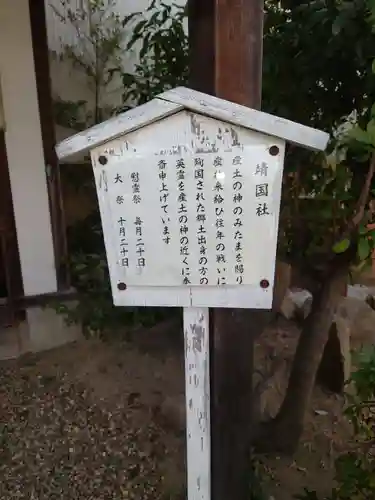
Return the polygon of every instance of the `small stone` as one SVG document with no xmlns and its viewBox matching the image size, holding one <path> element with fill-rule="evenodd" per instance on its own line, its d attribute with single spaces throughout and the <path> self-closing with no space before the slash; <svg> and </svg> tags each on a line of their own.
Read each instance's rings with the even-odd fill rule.
<svg viewBox="0 0 375 500">
<path fill-rule="evenodd" d="M 315 410 L 314 413 L 319 416 L 327 416 L 328 414 L 328 412 L 324 410 Z"/>
</svg>

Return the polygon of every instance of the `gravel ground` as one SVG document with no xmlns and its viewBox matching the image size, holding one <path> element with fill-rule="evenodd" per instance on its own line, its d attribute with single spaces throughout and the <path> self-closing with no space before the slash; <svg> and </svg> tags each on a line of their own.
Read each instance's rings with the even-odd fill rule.
<svg viewBox="0 0 375 500">
<path fill-rule="evenodd" d="M 184 409 L 183 337 L 171 329 L 171 335 L 163 337 L 160 331 L 137 332 L 136 338 L 138 347 L 128 343 L 84 341 L 15 362 L 0 363 L 0 500 L 22 499 L 35 500 L 120 500 L 125 499 L 185 500 L 185 434 L 178 409 Z M 289 500 L 306 486 L 323 496 L 328 494 L 333 477 L 332 459 L 344 449 L 349 437 L 347 425 L 341 418 L 342 403 L 334 396 L 326 394 L 316 388 L 307 417 L 305 433 L 299 450 L 294 458 L 262 457 L 268 471 L 267 490 L 276 500 Z M 264 370 L 267 353 L 275 351 L 282 359 L 291 360 L 299 333 L 288 324 L 264 332 L 256 351 L 256 367 Z M 275 379 L 265 398 L 268 409 L 274 410 L 282 395 L 286 382 L 281 372 L 275 374 Z"/>
<path fill-rule="evenodd" d="M 171 498 L 164 490 L 162 471 L 159 465 L 167 451 L 163 444 L 162 429 L 156 425 L 151 415 L 140 408 L 135 394 L 117 397 L 115 402 L 96 401 L 86 386 L 70 379 L 68 373 L 62 371 L 58 374 L 42 373 L 36 365 L 8 363 L 0 367 L 0 499 L 36 499 L 40 500 L 69 499 L 139 499 L 165 500 Z"/>
</svg>

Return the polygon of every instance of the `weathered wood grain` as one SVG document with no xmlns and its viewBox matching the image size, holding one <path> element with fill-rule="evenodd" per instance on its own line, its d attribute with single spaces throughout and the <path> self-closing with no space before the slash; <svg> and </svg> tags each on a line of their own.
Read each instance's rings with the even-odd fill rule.
<svg viewBox="0 0 375 500">
<path fill-rule="evenodd" d="M 211 471 L 210 428 L 210 395 L 209 372 L 209 330 L 208 309 L 186 308 L 184 314 L 185 360 L 186 410 L 187 456 L 188 469 L 187 473 L 188 495 L 188 500 L 211 500 L 211 486 L 210 475 Z"/>
<path fill-rule="evenodd" d="M 184 108 L 180 105 L 169 102 L 155 99 L 149 102 L 123 113 L 64 140 L 56 146 L 56 151 L 59 161 L 74 155 L 83 154 L 104 143 L 142 127 L 164 118 Z"/>
<path fill-rule="evenodd" d="M 251 130 L 263 133 L 312 150 L 323 150 L 326 148 L 329 138 L 327 133 L 272 115 L 212 96 L 183 87 L 179 87 L 168 91 L 158 96 L 158 99 L 182 105 L 184 108 L 239 126 L 247 128 Z"/>
</svg>

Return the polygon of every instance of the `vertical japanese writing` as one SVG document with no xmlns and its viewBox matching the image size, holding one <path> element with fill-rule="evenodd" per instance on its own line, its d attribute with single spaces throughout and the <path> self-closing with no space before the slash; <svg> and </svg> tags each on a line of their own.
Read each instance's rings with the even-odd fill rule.
<svg viewBox="0 0 375 500">
<path fill-rule="evenodd" d="M 117 230 L 120 244 L 119 255 L 120 253 L 120 258 L 119 262 L 121 267 L 129 268 L 129 247 L 127 230 L 126 223 L 126 219 L 121 215 L 117 221 Z M 123 178 L 121 174 L 117 173 L 114 177 L 114 184 L 123 184 Z M 120 205 L 124 204 L 125 199 L 123 195 L 120 194 L 116 196 L 116 203 Z"/>
<path fill-rule="evenodd" d="M 118 232 L 119 237 L 120 241 L 120 263 L 121 267 L 124 267 L 129 268 L 129 257 L 128 255 L 129 251 L 127 238 L 126 221 L 123 217 L 120 217 L 117 222 Z"/>
<path fill-rule="evenodd" d="M 255 172 L 255 176 L 259 177 L 264 179 L 259 180 L 259 184 L 256 184 L 255 189 L 255 196 L 258 200 L 256 208 L 256 215 L 260 217 L 270 215 L 268 203 L 268 184 L 267 180 L 268 172 L 268 167 L 267 163 L 263 162 L 256 166 Z"/>
<path fill-rule="evenodd" d="M 170 229 L 169 222 L 170 224 L 169 209 L 169 195 L 170 195 L 167 183 L 167 169 L 166 171 L 167 164 L 165 160 L 160 160 L 158 163 L 158 174 L 160 182 L 159 192 L 160 194 L 159 198 L 162 215 L 161 219 L 163 227 L 162 232 L 162 239 L 164 243 L 168 245 L 171 240 Z"/>
<path fill-rule="evenodd" d="M 141 203 L 140 186 L 140 177 L 139 172 L 132 172 L 130 178 L 131 176 L 132 186 L 132 200 L 134 204 L 138 204 Z"/>
<path fill-rule="evenodd" d="M 232 176 L 233 202 L 233 209 L 234 221 L 233 225 L 234 237 L 234 242 L 235 260 L 234 271 L 236 278 L 236 284 L 243 284 L 244 267 L 243 250 L 243 221 L 242 217 L 243 213 L 243 197 L 242 193 L 243 185 L 243 176 L 241 171 L 242 157 L 238 156 L 235 156 L 232 161 L 234 169 Z"/>
<path fill-rule="evenodd" d="M 135 250 L 137 262 L 136 267 L 139 268 L 144 268 L 146 265 L 145 248 L 145 244 L 143 238 L 143 229 L 144 224 L 140 216 L 135 216 L 134 220 L 135 232 Z M 132 183 L 131 187 L 132 191 L 132 203 L 136 205 L 140 204 L 142 200 L 141 195 L 140 174 L 136 170 L 130 174 L 130 178 Z"/>
<path fill-rule="evenodd" d="M 134 222 L 135 228 L 136 244 L 137 266 L 139 268 L 144 268 L 146 265 L 145 249 L 145 245 L 143 239 L 143 222 L 140 217 L 136 216 Z"/>
<path fill-rule="evenodd" d="M 208 285 L 208 269 L 207 246 L 207 233 L 206 224 L 207 218 L 204 191 L 204 158 L 195 158 L 194 163 L 194 176 L 196 183 L 196 220 L 198 224 L 197 233 L 197 241 L 199 248 L 199 258 L 198 262 L 199 280 L 200 285 Z"/>
<path fill-rule="evenodd" d="M 115 184 L 121 183 L 121 184 L 123 183 L 123 179 L 121 175 L 118 172 L 115 176 L 114 181 Z"/>
<path fill-rule="evenodd" d="M 272 153 L 264 145 L 223 147 L 219 146 L 209 150 L 182 145 L 175 148 L 150 153 L 148 157 L 131 156 L 100 166 L 95 176 L 100 196 L 105 197 L 103 224 L 107 242 L 112 241 L 115 247 L 108 257 L 113 259 L 111 280 L 116 283 L 126 283 L 129 294 L 134 287 L 160 287 L 183 292 L 177 298 L 184 304 L 205 304 L 205 293 L 213 293 L 218 302 L 237 303 L 236 291 L 269 278 L 273 269 L 277 235 L 283 160 Z M 262 292 L 262 304 L 269 305 L 271 291 L 269 287 L 268 294 Z M 206 305 L 211 305 L 214 298 L 207 297 Z M 108 190 L 104 190 L 104 174 Z M 266 280 L 260 286 L 266 286 Z"/>
<path fill-rule="evenodd" d="M 224 240 L 225 242 L 224 203 L 224 188 L 223 184 L 224 176 L 225 175 L 221 168 L 223 165 L 223 158 L 217 155 L 214 159 L 215 174 L 214 172 L 214 185 L 213 189 L 214 193 L 213 199 L 215 211 L 215 225 L 216 229 L 215 242 L 217 277 L 217 285 L 226 285 L 226 263 L 227 261 L 225 252 L 226 250 Z"/>
<path fill-rule="evenodd" d="M 185 188 L 186 168 L 185 161 L 182 159 L 178 159 L 176 163 L 176 177 L 178 189 L 177 205 L 177 209 L 179 225 L 179 229 L 180 257 L 182 261 L 181 268 L 182 283 L 185 285 L 191 285 L 189 259 L 190 254 L 189 247 L 189 225 L 187 203 L 187 197 Z"/>
</svg>

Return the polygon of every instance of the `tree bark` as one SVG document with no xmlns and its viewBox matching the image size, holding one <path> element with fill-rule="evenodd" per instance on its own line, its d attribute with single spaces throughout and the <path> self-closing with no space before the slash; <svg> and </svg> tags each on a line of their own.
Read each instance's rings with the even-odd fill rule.
<svg viewBox="0 0 375 500">
<path fill-rule="evenodd" d="M 320 364 L 333 320 L 335 311 L 342 297 L 343 288 L 347 278 L 348 270 L 347 266 L 342 266 L 323 282 L 320 290 L 314 297 L 311 313 L 307 319 L 302 331 L 294 358 L 286 395 L 276 418 L 261 425 L 254 444 L 257 451 L 268 452 L 294 453 L 298 445 L 303 430 L 305 414 L 312 394 L 318 369 Z"/>
</svg>

